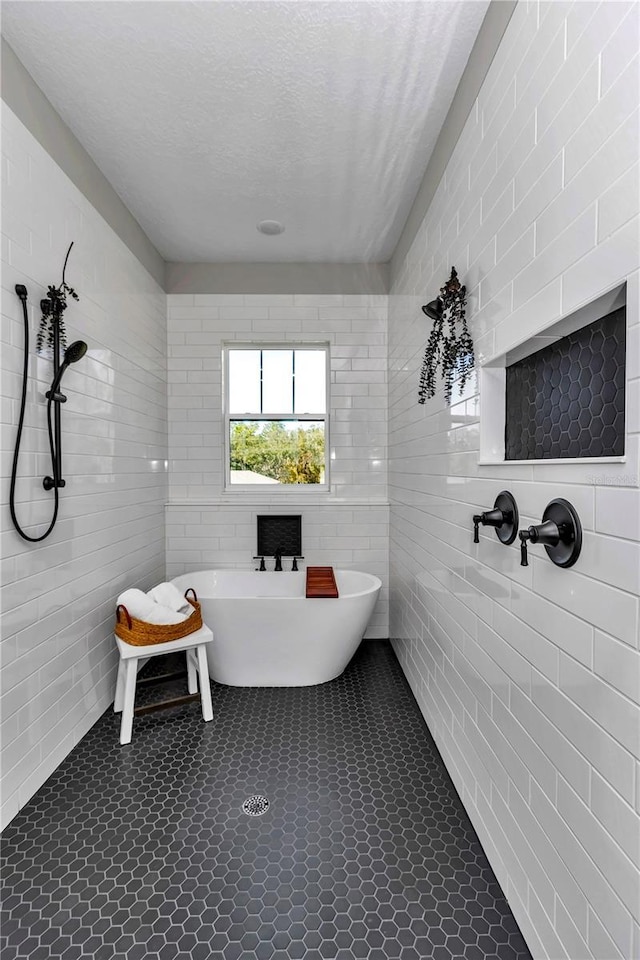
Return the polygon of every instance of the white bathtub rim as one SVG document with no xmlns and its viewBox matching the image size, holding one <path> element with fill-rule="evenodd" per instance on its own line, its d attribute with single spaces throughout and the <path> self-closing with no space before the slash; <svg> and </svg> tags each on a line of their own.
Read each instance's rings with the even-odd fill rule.
<svg viewBox="0 0 640 960">
<path fill-rule="evenodd" d="M 198 593 L 199 599 L 222 600 L 248 600 L 252 599 L 286 601 L 294 601 L 307 600 L 316 602 L 321 599 L 333 600 L 337 598 L 308 598 L 304 596 L 286 596 L 270 595 L 266 596 L 246 594 L 235 595 L 231 593 L 215 596 L 208 596 L 203 593 Z M 380 590 L 382 586 L 382 580 L 377 576 L 364 571 L 335 568 L 334 573 L 353 573 L 366 578 L 369 582 L 368 588 L 352 593 L 339 593 L 338 600 L 356 599 Z M 195 577 L 217 572 L 232 574 L 251 574 L 257 571 L 225 567 L 211 568 L 180 574 L 170 580 L 171 584 L 178 585 L 175 581 L 180 581 L 191 576 Z M 271 571 L 263 571 L 258 575 L 271 577 L 276 576 L 285 578 L 290 571 L 275 572 Z M 178 586 L 181 589 L 185 582 Z M 301 569 L 300 574 L 305 572 Z"/>
</svg>

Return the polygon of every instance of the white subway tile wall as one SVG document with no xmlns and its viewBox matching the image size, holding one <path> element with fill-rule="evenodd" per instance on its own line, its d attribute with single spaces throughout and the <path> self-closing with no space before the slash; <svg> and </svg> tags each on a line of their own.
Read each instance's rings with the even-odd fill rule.
<svg viewBox="0 0 640 960">
<path fill-rule="evenodd" d="M 148 587 L 165 577 L 164 513 L 166 498 L 167 421 L 166 406 L 166 309 L 164 292 L 3 102 L 2 109 L 2 619 L 2 825 L 6 824 L 37 790 L 113 699 L 116 653 L 112 635 L 115 599 L 123 587 Z M 41 300 L 49 284 L 59 284 L 66 249 L 73 239 L 74 243 L 66 277 L 81 299 L 70 304 L 65 317 L 68 342 L 83 338 L 90 346 L 84 358 L 66 373 L 63 386 L 68 399 L 62 410 L 63 473 L 68 485 L 61 491 L 59 521 L 50 537 L 36 546 L 21 539 L 11 524 L 8 506 L 9 481 L 19 408 L 24 338 L 21 306 L 14 289 L 16 283 L 26 284 L 29 293 L 30 379 L 17 489 L 17 514 L 29 534 L 39 535 L 51 514 L 52 495 L 42 490 L 42 477 L 49 472 L 44 393 L 51 383 L 51 357 L 35 355 Z"/>
<path fill-rule="evenodd" d="M 26 802 L 113 698 L 112 602 L 124 586 L 153 584 L 167 575 L 211 567 L 252 567 L 258 513 L 302 513 L 305 562 L 359 568 L 380 575 L 384 586 L 367 637 L 392 636 L 402 666 L 535 957 L 610 960 L 640 955 L 638 864 L 640 795 L 639 747 L 640 429 L 638 6 L 632 3 L 519 3 L 408 257 L 396 267 L 391 296 L 165 295 L 11 112 L 3 104 L 2 452 L 2 712 L 4 825 Z M 627 453 L 625 463 L 478 466 L 480 401 L 473 382 L 449 409 L 441 396 L 419 407 L 416 382 L 429 325 L 419 307 L 435 295 L 454 264 L 469 289 L 469 314 L 479 360 L 501 353 L 625 280 L 629 291 Z M 331 494 L 224 493 L 221 344 L 228 340 L 327 341 L 331 344 Z M 22 331 L 15 282 L 29 286 L 32 343 L 38 330 L 38 302 L 58 276 L 69 241 L 76 241 L 68 273 L 82 300 L 68 310 L 69 339 L 87 339 L 90 353 L 66 375 L 63 438 L 66 487 L 55 534 L 40 546 L 26 545 L 11 527 L 6 500 L 20 389 Z M 521 507 L 521 526 L 538 521 L 548 500 L 563 495 L 576 504 L 585 529 L 584 554 L 572 570 L 553 568 L 541 548 L 531 548 L 529 568 L 521 568 L 516 544 L 505 549 L 487 529 L 472 543 L 471 516 L 508 487 Z M 31 355 L 29 403 L 20 472 L 18 513 L 30 530 L 46 521 L 51 506 L 40 479 L 48 470 L 42 396 L 50 380 L 51 361 Z"/>
<path fill-rule="evenodd" d="M 389 308 L 389 449 L 391 632 L 400 661 L 535 957 L 611 960 L 638 955 L 639 874 L 639 706 L 640 480 L 637 407 L 639 353 L 638 6 L 630 3 L 519 3 L 429 211 L 404 262 L 396 266 Z M 627 454 L 625 463 L 478 466 L 480 401 L 473 389 L 447 409 L 441 392 L 423 407 L 417 404 L 418 371 L 429 328 L 419 307 L 435 295 L 454 264 L 469 289 L 468 314 L 480 358 L 503 352 L 626 279 L 628 287 L 628 383 Z M 518 545 L 504 548 L 488 529 L 473 546 L 471 516 L 508 487 L 520 505 L 522 527 L 540 520 L 546 502 L 560 495 L 575 503 L 585 528 L 584 551 L 574 569 L 553 567 L 542 549 L 531 548 L 529 568 L 520 567 Z"/>
<path fill-rule="evenodd" d="M 167 508 L 167 575 L 216 567 L 253 567 L 257 545 L 256 516 L 262 513 L 301 513 L 305 564 L 326 564 L 375 573 L 384 584 L 366 636 L 370 638 L 388 638 L 387 374 L 387 297 L 370 295 L 168 295 L 169 482 L 170 498 Z M 330 418 L 331 493 L 323 495 L 312 491 L 247 494 L 235 491 L 224 492 L 222 345 L 233 340 L 261 342 L 329 342 L 331 355 Z"/>
</svg>

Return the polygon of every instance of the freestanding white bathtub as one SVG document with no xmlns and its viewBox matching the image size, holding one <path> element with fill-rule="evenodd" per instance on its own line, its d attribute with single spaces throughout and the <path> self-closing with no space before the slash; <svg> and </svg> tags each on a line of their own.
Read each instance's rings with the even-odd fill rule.
<svg viewBox="0 0 640 960">
<path fill-rule="evenodd" d="M 203 621 L 213 631 L 214 641 L 207 646 L 211 677 L 219 683 L 235 686 L 303 686 L 325 683 L 342 673 L 361 641 L 381 587 L 380 578 L 363 572 L 335 570 L 339 599 L 305 599 L 305 572 L 258 572 L 226 569 L 203 571 L 181 575 L 172 581 L 180 591 L 193 587 L 202 606 Z"/>
</svg>

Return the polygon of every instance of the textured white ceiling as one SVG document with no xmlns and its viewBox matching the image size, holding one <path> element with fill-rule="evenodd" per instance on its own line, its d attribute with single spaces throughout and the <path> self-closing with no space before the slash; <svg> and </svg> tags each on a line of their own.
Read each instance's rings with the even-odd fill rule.
<svg viewBox="0 0 640 960">
<path fill-rule="evenodd" d="M 3 33 L 13 49 L 168 261 L 385 261 L 391 257 L 488 5 L 488 0 L 323 2 L 264 0 L 189 2 L 10 0 L 2 4 Z M 281 220 L 287 228 L 280 237 L 258 234 L 255 223 L 266 218 Z"/>
</svg>

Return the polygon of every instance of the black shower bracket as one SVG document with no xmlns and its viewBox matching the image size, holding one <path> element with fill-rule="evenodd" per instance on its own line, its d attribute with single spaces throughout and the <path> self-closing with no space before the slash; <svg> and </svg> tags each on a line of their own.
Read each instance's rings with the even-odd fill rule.
<svg viewBox="0 0 640 960">
<path fill-rule="evenodd" d="M 510 492 L 505 490 L 500 492 L 495 500 L 493 509 L 473 516 L 474 530 L 473 543 L 479 543 L 479 525 L 485 525 L 493 527 L 498 538 L 505 545 L 511 544 L 516 539 L 518 528 L 519 518 L 518 509 L 514 497 Z"/>
</svg>

